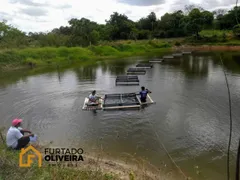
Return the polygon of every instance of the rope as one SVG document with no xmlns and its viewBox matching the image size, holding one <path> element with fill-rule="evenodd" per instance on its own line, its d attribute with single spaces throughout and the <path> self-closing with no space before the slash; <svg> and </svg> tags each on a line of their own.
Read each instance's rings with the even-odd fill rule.
<svg viewBox="0 0 240 180">
<path fill-rule="evenodd" d="M 224 74 L 227 87 L 228 93 L 229 105 L 229 109 L 230 125 L 229 140 L 228 144 L 227 157 L 227 179 L 229 180 L 230 178 L 230 150 L 232 135 L 232 114 L 231 99 L 231 95 L 228 81 L 226 73 L 224 69 L 224 66 L 223 61 L 221 56 L 220 55 L 221 64 L 222 62 L 223 70 Z"/>
<path fill-rule="evenodd" d="M 240 161 L 239 163 L 240 157 L 240 139 L 239 141 L 237 155 L 236 168 L 236 180 L 239 180 L 239 175 Z"/>
<path fill-rule="evenodd" d="M 158 132 L 155 132 L 156 136 L 157 136 L 160 143 L 165 151 L 172 162 L 183 176 L 184 176 L 185 179 L 189 179 L 188 178 L 178 165 L 176 163 L 171 156 L 164 145 L 159 139 L 159 137 L 157 133 Z"/>
<path fill-rule="evenodd" d="M 167 150 L 163 143 L 161 141 L 157 132 L 155 131 L 154 131 L 157 137 L 158 139 L 158 140 L 163 148 L 170 159 L 175 166 L 183 176 L 186 180 L 188 179 L 188 178 L 178 165 L 176 163 L 173 159 L 170 154 Z M 152 124 L 153 123 L 149 123 L 151 122 L 147 119 L 149 124 L 151 124 L 151 125 L 153 129 L 154 130 L 154 128 Z"/>
</svg>

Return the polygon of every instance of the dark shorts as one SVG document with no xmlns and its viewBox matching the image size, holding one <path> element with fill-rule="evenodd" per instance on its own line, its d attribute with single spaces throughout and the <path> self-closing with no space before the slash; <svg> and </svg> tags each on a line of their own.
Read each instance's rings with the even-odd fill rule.
<svg viewBox="0 0 240 180">
<path fill-rule="evenodd" d="M 30 137 L 23 137 L 25 138 L 21 138 L 18 140 L 18 144 L 16 148 L 14 149 L 18 150 L 22 150 L 21 149 L 26 147 L 30 141 Z M 20 131 L 23 135 L 24 135 L 24 132 Z"/>
<path fill-rule="evenodd" d="M 145 103 L 146 102 L 146 98 L 140 98 L 141 102 Z"/>
</svg>

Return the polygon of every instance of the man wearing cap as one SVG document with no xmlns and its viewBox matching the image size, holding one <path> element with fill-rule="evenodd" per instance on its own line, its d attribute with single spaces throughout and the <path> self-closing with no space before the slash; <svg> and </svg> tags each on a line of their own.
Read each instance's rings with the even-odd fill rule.
<svg viewBox="0 0 240 180">
<path fill-rule="evenodd" d="M 22 119 L 15 119 L 12 121 L 12 125 L 8 130 L 6 139 L 7 145 L 8 147 L 14 149 L 19 150 L 26 147 L 30 141 L 30 137 L 32 137 L 35 135 L 30 132 L 32 131 L 25 130 L 21 128 Z M 24 135 L 25 132 L 30 134 L 27 135 Z"/>
</svg>

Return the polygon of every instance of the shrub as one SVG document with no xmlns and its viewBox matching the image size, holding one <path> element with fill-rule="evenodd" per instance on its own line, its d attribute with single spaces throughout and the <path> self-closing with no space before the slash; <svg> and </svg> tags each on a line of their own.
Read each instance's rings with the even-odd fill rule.
<svg viewBox="0 0 240 180">
<path fill-rule="evenodd" d="M 236 36 L 234 37 L 240 38 L 240 24 L 236 25 L 233 27 L 233 34 Z"/>
<path fill-rule="evenodd" d="M 175 42 L 175 46 L 181 46 L 181 43 L 177 41 Z"/>
</svg>

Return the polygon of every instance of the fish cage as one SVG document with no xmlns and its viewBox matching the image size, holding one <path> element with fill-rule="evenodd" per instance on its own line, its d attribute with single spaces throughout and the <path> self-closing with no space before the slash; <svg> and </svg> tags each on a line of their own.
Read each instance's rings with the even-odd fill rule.
<svg viewBox="0 0 240 180">
<path fill-rule="evenodd" d="M 174 56 L 163 56 L 163 59 L 174 59 Z"/>
<path fill-rule="evenodd" d="M 151 63 L 159 63 L 163 62 L 163 59 L 153 59 L 148 61 Z"/>
<path fill-rule="evenodd" d="M 117 85 L 115 86 L 120 85 L 139 85 L 139 81 L 138 76 L 127 76 L 121 75 L 123 76 L 117 76 L 115 83 Z"/>
<path fill-rule="evenodd" d="M 180 57 L 184 55 L 181 53 L 175 53 L 171 55 L 175 57 Z"/>
<path fill-rule="evenodd" d="M 141 63 L 136 65 L 137 68 L 141 68 L 146 69 L 144 68 L 148 69 L 149 67 L 149 69 L 154 67 L 153 66 L 152 64 L 145 64 Z"/>
<path fill-rule="evenodd" d="M 183 51 L 182 54 L 184 55 L 188 55 L 193 53 L 190 51 Z"/>
<path fill-rule="evenodd" d="M 127 74 L 132 74 L 145 75 L 146 74 L 146 70 L 143 68 L 130 68 L 127 70 Z"/>
<path fill-rule="evenodd" d="M 127 94 L 106 94 L 104 98 L 104 102 L 103 107 L 104 110 L 114 109 L 118 109 L 135 108 L 140 108 L 141 104 L 141 103 L 138 99 L 135 93 L 131 93 Z"/>
<path fill-rule="evenodd" d="M 103 95 L 105 96 L 100 99 L 102 99 L 100 103 L 98 105 L 94 106 L 92 106 L 88 104 L 89 99 L 87 98 L 85 98 L 84 104 L 82 110 L 116 110 L 139 109 L 143 107 L 145 105 L 155 104 L 155 103 L 149 95 L 147 95 L 147 101 L 144 103 L 142 103 L 140 99 L 138 94 L 134 93 L 121 93 L 117 94 L 109 94 Z"/>
</svg>

